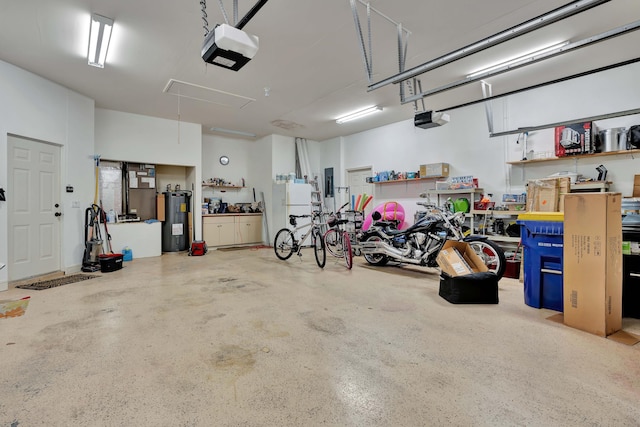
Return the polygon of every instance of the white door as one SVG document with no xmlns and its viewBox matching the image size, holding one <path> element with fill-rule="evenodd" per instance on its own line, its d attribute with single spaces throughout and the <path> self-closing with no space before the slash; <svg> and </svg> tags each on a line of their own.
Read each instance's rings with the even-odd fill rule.
<svg viewBox="0 0 640 427">
<path fill-rule="evenodd" d="M 356 201 L 359 195 L 373 195 L 374 191 L 373 184 L 366 182 L 366 178 L 373 175 L 371 168 L 364 168 L 360 169 L 347 170 L 348 176 L 347 178 L 351 196 L 355 195 Z M 374 201 L 373 201 L 365 208 L 365 217 L 372 210 Z M 358 207 L 356 207 L 357 211 Z"/>
<path fill-rule="evenodd" d="M 9 166 L 7 199 L 9 235 L 8 239 L 9 249 L 8 272 L 9 280 L 17 280 L 61 270 L 60 239 L 61 216 L 59 176 L 60 172 L 60 147 L 53 145 L 8 135 L 8 166 Z"/>
</svg>

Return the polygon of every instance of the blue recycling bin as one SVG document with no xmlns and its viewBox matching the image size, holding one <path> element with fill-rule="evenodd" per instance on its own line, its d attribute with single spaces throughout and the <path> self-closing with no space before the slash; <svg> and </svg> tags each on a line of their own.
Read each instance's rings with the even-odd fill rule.
<svg viewBox="0 0 640 427">
<path fill-rule="evenodd" d="M 537 308 L 545 308 L 563 312 L 563 221 L 546 221 L 518 220 L 521 230 L 521 240 L 524 250 L 524 300 L 526 305 Z"/>
</svg>

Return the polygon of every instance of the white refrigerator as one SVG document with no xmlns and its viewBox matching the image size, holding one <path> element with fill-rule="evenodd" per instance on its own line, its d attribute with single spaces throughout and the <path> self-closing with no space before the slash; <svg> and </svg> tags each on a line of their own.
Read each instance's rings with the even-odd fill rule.
<svg viewBox="0 0 640 427">
<path fill-rule="evenodd" d="M 282 228 L 287 227 L 291 229 L 293 228 L 289 223 L 289 215 L 309 215 L 312 211 L 312 192 L 316 189 L 310 184 L 282 183 L 284 184 L 273 184 L 273 231 L 272 238 L 275 238 L 276 233 Z M 311 218 L 301 218 L 297 220 L 298 226 L 310 223 Z M 309 230 L 306 228 L 295 234 L 298 239 Z"/>
</svg>

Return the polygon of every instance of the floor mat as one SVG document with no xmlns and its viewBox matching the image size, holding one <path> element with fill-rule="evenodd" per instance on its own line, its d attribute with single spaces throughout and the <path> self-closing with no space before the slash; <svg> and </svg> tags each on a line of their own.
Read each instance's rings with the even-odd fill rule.
<svg viewBox="0 0 640 427">
<path fill-rule="evenodd" d="M 74 275 L 66 276 L 60 278 L 29 283 L 17 285 L 16 288 L 34 290 L 42 290 L 82 281 L 96 278 L 101 276 L 97 275 L 75 274 Z"/>
</svg>

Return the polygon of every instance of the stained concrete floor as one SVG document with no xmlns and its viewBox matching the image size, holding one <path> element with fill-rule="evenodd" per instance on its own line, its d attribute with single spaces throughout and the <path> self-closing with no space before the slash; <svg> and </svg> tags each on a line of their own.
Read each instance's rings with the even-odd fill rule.
<svg viewBox="0 0 640 427">
<path fill-rule="evenodd" d="M 636 426 L 640 424 L 640 345 L 628 346 L 547 320 L 555 312 L 524 305 L 522 284 L 510 278 L 500 281 L 499 305 L 453 305 L 438 297 L 438 275 L 434 270 L 396 267 L 368 268 L 360 257 L 350 272 L 333 258 L 322 271 L 316 266 L 311 252 L 285 262 L 276 259 L 271 249 L 209 252 L 204 258 L 175 254 L 127 262 L 121 271 L 103 274 L 101 278 L 41 291 L 13 289 L 0 294 L 0 299 L 32 296 L 25 316 L 0 320 L 0 426 L 321 426 L 498 426 Z M 624 329 L 640 334 L 640 320 L 624 319 Z"/>
</svg>

